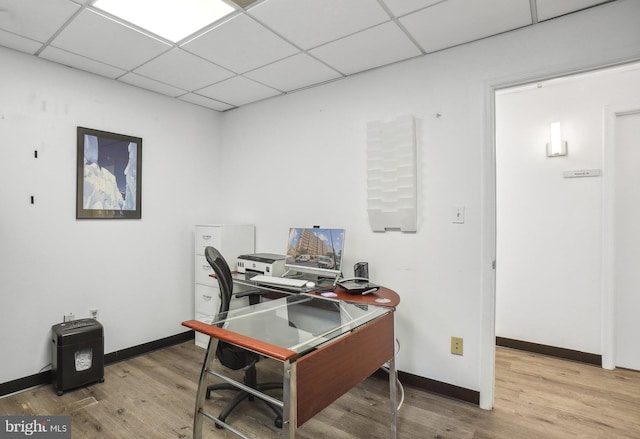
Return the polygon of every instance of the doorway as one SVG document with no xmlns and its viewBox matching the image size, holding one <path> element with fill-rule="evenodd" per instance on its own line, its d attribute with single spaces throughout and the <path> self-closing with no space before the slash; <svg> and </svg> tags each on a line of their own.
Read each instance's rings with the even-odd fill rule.
<svg viewBox="0 0 640 439">
<path fill-rule="evenodd" d="M 638 205 L 640 198 L 637 194 L 637 189 L 640 178 L 640 100 L 630 104 L 607 107 L 605 111 L 604 135 L 605 141 L 604 161 L 611 170 L 604 182 L 603 198 L 605 207 L 604 224 L 604 253 L 608 257 L 603 266 L 603 288 L 604 294 L 603 307 L 609 311 L 604 314 L 604 337 L 608 344 L 603 357 L 603 366 L 607 368 L 622 367 L 640 371 L 640 324 L 637 317 L 640 306 L 640 297 L 637 293 L 640 277 L 636 267 L 639 257 L 640 233 L 637 229 L 640 212 Z"/>
<path fill-rule="evenodd" d="M 639 309 L 638 298 L 631 294 L 614 296 L 608 309 L 605 284 L 607 280 L 603 258 L 607 256 L 604 232 L 607 204 L 602 195 L 610 163 L 603 159 L 603 110 L 612 103 L 629 101 L 629 96 L 640 96 L 640 65 L 635 64 L 527 84 L 495 91 L 496 199 L 496 337 L 602 356 L 603 366 L 613 348 L 612 343 L 628 346 L 631 342 L 640 358 L 639 328 L 634 317 L 618 315 L 621 310 Z M 551 122 L 560 122 L 568 155 L 547 157 L 546 145 L 549 141 Z M 640 118 L 639 114 L 620 123 L 620 129 L 633 139 Z M 632 250 L 615 241 L 611 244 L 629 260 L 638 261 L 640 253 L 631 255 Z M 625 186 L 638 187 L 625 181 L 639 175 L 637 168 L 628 175 L 620 173 L 618 181 Z M 632 340 L 602 337 L 614 322 L 609 334 L 627 334 Z M 640 164 L 640 155 L 619 159 Z M 622 275 L 617 264 L 610 271 L 616 279 Z M 639 278 L 628 280 L 637 288 L 640 284 Z M 640 235 L 632 238 L 639 249 Z M 637 141 L 634 154 L 640 154 Z M 622 225 L 614 222 L 616 228 Z"/>
</svg>

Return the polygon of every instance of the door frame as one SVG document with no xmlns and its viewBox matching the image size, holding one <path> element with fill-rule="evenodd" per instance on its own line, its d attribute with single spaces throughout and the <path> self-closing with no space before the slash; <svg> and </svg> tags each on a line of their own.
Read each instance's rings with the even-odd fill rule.
<svg viewBox="0 0 640 439">
<path fill-rule="evenodd" d="M 484 146 L 482 151 L 481 204 L 482 215 L 481 238 L 481 278 L 482 318 L 481 322 L 479 388 L 480 398 L 479 405 L 481 409 L 491 410 L 494 404 L 495 384 L 496 270 L 500 263 L 496 259 L 497 222 L 496 183 L 495 93 L 499 90 L 543 81 L 612 68 L 639 62 L 640 58 L 633 58 L 616 62 L 577 67 L 568 65 L 526 74 L 514 74 L 503 77 L 484 80 L 485 100 L 485 117 Z M 614 140 L 612 131 L 617 115 L 625 114 L 632 105 L 605 107 L 603 146 L 603 231 L 601 313 L 602 342 L 602 368 L 608 368 L 613 359 L 614 326 L 612 276 L 612 228 L 611 207 L 604 202 L 612 203 L 611 194 L 605 195 L 607 190 L 612 191 L 611 182 L 604 165 L 611 162 L 612 157 L 604 157 L 605 151 L 610 150 L 609 143 Z"/>
<path fill-rule="evenodd" d="M 607 106 L 603 109 L 603 134 L 602 213 L 602 305 L 601 313 L 602 337 L 602 367 L 606 369 L 614 369 L 616 356 L 615 307 L 615 289 L 616 285 L 614 276 L 615 262 L 614 226 L 615 222 L 615 169 L 614 165 L 616 142 L 616 121 L 618 117 L 627 115 L 640 113 L 640 101 L 626 104 Z"/>
</svg>

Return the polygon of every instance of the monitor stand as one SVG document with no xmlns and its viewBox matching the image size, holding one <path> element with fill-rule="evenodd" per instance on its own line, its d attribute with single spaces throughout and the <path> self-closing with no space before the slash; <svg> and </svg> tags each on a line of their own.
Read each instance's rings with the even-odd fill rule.
<svg viewBox="0 0 640 439">
<path fill-rule="evenodd" d="M 336 275 L 335 277 L 331 276 L 308 273 L 309 272 L 299 272 L 294 269 L 287 269 L 287 271 L 280 276 L 283 277 L 296 278 L 305 279 L 315 283 L 316 287 L 327 288 L 335 288 L 340 278 L 340 275 Z"/>
</svg>

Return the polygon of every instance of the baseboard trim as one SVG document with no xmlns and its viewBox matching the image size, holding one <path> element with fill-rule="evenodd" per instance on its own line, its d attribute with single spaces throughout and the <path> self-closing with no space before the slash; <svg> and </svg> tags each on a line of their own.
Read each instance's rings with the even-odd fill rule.
<svg viewBox="0 0 640 439">
<path fill-rule="evenodd" d="M 129 348 L 113 352 L 105 355 L 104 360 L 105 365 L 121 361 L 150 352 L 194 339 L 195 333 L 191 330 L 161 339 L 139 345 Z M 48 370 L 39 373 L 0 384 L 0 397 L 25 390 L 34 387 L 52 383 L 52 371 Z"/>
<path fill-rule="evenodd" d="M 431 379 L 415 375 L 405 372 L 399 371 L 398 376 L 401 382 L 405 384 L 447 397 L 470 403 L 478 406 L 480 402 L 480 392 L 446 383 Z"/>
<path fill-rule="evenodd" d="M 184 342 L 195 339 L 195 332 L 191 330 L 179 334 L 128 348 L 106 354 L 104 359 L 105 365 L 107 365 L 132 358 L 141 355 L 160 349 L 175 345 Z"/>
<path fill-rule="evenodd" d="M 423 377 L 405 372 L 398 371 L 398 378 L 403 385 L 409 385 L 424 391 L 437 394 L 441 396 L 458 400 L 479 406 L 480 398 L 480 392 L 446 383 Z M 374 375 L 381 378 L 388 379 L 388 375 L 380 369 Z"/>
<path fill-rule="evenodd" d="M 480 393 L 476 391 L 404 372 L 399 371 L 398 376 L 401 382 L 406 385 L 410 385 L 419 389 L 473 404 L 479 405 Z M 195 336 L 194 331 L 187 331 L 179 334 L 106 354 L 104 359 L 105 365 L 111 364 L 184 342 L 193 340 Z M 43 372 L 0 384 L 0 397 L 4 396 L 37 386 L 51 383 L 53 373 L 49 370 Z M 389 378 L 382 370 L 375 374 L 381 377 Z"/>
<path fill-rule="evenodd" d="M 510 348 L 554 357 L 593 365 L 601 367 L 602 365 L 602 356 L 597 354 L 588 353 L 569 349 L 534 343 L 518 340 L 501 337 L 496 337 L 496 345 L 498 346 Z"/>
<path fill-rule="evenodd" d="M 0 384 L 0 398 L 21 391 L 37 386 L 52 383 L 52 374 L 51 369 L 40 373 L 6 382 Z"/>
</svg>

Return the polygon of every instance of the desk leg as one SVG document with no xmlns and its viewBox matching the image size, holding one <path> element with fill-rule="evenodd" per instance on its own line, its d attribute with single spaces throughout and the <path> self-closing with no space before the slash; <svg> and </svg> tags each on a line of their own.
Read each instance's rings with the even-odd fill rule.
<svg viewBox="0 0 640 439">
<path fill-rule="evenodd" d="M 389 374 L 390 396 L 391 422 L 391 439 L 397 439 L 397 373 L 395 361 L 395 353 L 394 356 L 390 359 L 389 364 Z"/>
<path fill-rule="evenodd" d="M 203 408 L 206 396 L 207 382 L 207 372 L 211 363 L 215 357 L 215 353 L 218 341 L 214 337 L 210 337 L 203 364 L 198 385 L 196 399 L 194 414 L 193 431 L 193 439 L 201 439 L 202 435 L 203 415 L 200 413 Z"/>
<path fill-rule="evenodd" d="M 284 364 L 283 383 L 283 437 L 287 439 L 294 439 L 297 426 L 297 389 L 296 364 L 285 360 Z"/>
</svg>

